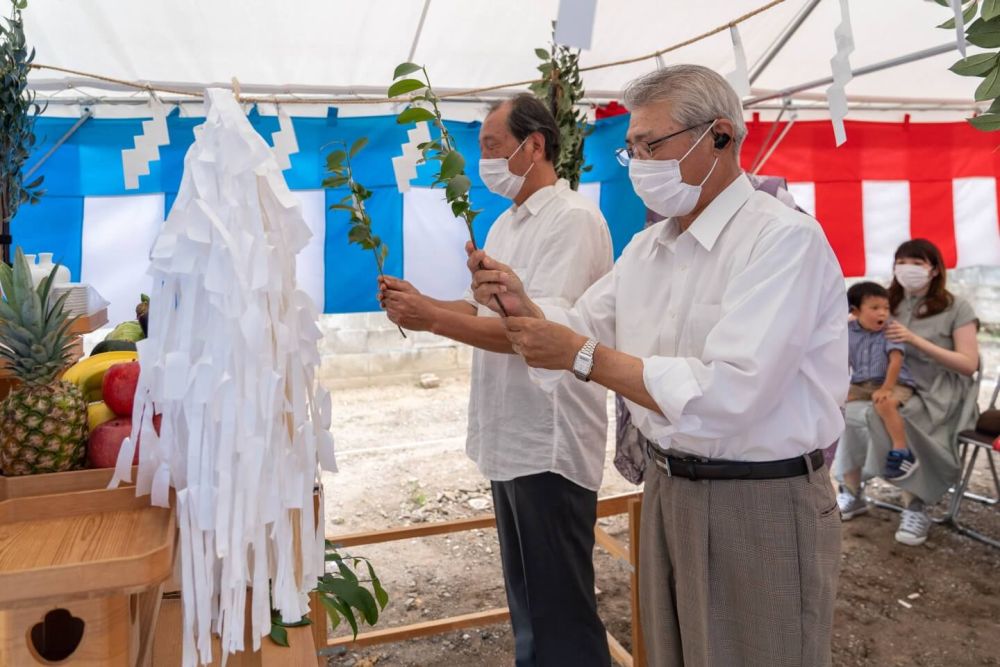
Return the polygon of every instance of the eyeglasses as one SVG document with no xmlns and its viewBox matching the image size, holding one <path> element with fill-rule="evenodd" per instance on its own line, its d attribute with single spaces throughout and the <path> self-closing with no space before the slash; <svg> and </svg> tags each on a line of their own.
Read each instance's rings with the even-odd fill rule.
<svg viewBox="0 0 1000 667">
<path fill-rule="evenodd" d="M 615 154 L 618 161 L 621 165 L 627 167 L 632 159 L 649 159 L 652 155 L 655 146 L 672 138 L 679 135 L 707 124 L 703 122 L 650 141 L 639 141 L 635 142 L 630 146 L 616 149 Z"/>
</svg>

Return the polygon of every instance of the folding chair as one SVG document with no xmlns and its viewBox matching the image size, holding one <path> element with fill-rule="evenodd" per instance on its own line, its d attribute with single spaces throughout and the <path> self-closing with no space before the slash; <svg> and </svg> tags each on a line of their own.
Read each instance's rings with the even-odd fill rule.
<svg viewBox="0 0 1000 667">
<path fill-rule="evenodd" d="M 995 460 L 996 452 L 993 447 L 993 443 L 1000 435 L 1000 411 L 995 407 L 1000 391 L 1000 377 L 992 393 L 988 409 L 982 413 L 974 429 L 960 432 L 956 438 L 961 449 L 961 458 L 963 473 L 957 486 L 952 489 L 952 496 L 947 513 L 936 522 L 950 525 L 959 533 L 1000 549 L 1000 541 L 986 536 L 961 524 L 958 517 L 964 500 L 968 498 L 993 507 L 1000 502 L 1000 481 Z M 968 489 L 980 452 L 985 452 L 992 478 L 995 495 L 991 497 L 972 493 Z"/>
</svg>

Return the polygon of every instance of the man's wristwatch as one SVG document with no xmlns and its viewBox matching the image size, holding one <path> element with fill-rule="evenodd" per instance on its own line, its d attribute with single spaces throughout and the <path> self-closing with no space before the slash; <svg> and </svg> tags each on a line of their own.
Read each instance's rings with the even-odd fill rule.
<svg viewBox="0 0 1000 667">
<path fill-rule="evenodd" d="M 589 383 L 594 364 L 594 355 L 599 342 L 591 337 L 583 346 L 577 354 L 575 358 L 572 370 L 575 376 L 580 380 Z"/>
</svg>

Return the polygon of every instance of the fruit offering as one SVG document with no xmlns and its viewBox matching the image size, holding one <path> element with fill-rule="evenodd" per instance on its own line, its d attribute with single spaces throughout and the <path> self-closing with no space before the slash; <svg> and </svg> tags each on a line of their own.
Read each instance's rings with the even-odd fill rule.
<svg viewBox="0 0 1000 667">
<path fill-rule="evenodd" d="M 70 319 L 64 309 L 65 296 L 52 300 L 51 288 L 56 275 L 55 269 L 35 288 L 32 284 L 30 268 L 22 250 L 18 247 L 13 268 L 0 261 L 0 283 L 5 299 L 0 299 L 0 358 L 8 365 L 8 372 L 21 383 L 0 405 L 0 472 L 9 476 L 66 471 L 83 467 L 88 430 L 88 405 L 78 384 L 58 378 L 71 357 Z"/>
</svg>

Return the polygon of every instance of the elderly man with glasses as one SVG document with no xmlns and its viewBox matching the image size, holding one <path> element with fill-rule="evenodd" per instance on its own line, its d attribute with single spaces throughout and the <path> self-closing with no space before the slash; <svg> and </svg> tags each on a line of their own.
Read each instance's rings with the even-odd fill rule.
<svg viewBox="0 0 1000 667">
<path fill-rule="evenodd" d="M 636 235 L 609 273 L 585 292 L 571 309 L 534 303 L 514 271 L 480 251 L 469 253 L 475 298 L 488 308 L 498 296 L 510 316 L 505 321 L 513 349 L 524 357 L 538 382 L 550 389 L 567 382 L 596 382 L 624 396 L 652 461 L 643 498 L 640 550 L 640 607 L 647 652 L 652 665 L 728 666 L 829 665 L 832 618 L 840 550 L 840 516 L 822 451 L 841 435 L 848 376 L 845 284 L 837 261 L 817 221 L 754 189 L 739 165 L 739 150 L 746 133 L 739 98 L 723 77 L 701 66 L 666 67 L 629 85 L 624 98 L 632 113 L 625 148 L 617 152 L 645 206 L 668 218 Z"/>
</svg>

